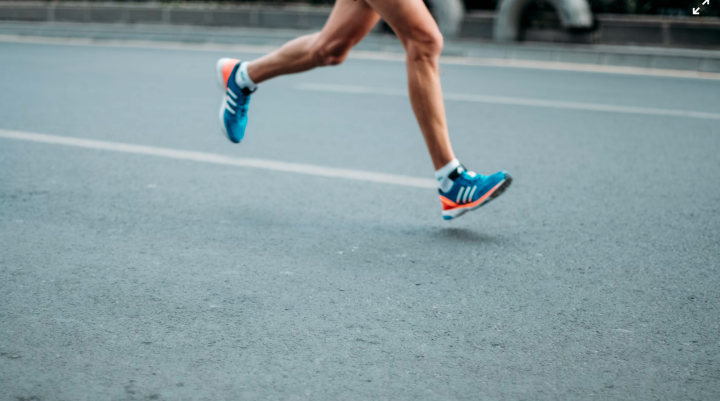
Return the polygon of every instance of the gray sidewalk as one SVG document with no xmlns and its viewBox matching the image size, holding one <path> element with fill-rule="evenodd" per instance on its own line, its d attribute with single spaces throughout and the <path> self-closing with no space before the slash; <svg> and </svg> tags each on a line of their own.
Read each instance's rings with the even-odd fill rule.
<svg viewBox="0 0 720 401">
<path fill-rule="evenodd" d="M 443 55 L 481 58 L 530 60 L 679 70 L 710 72 L 720 72 L 720 51 L 633 46 L 583 45 L 534 43 L 502 44 L 467 39 L 446 41 Z M 270 46 L 279 46 L 291 39 L 313 31 L 278 29 L 207 27 L 170 25 L 128 24 L 60 23 L 0 22 L 0 36 L 14 37 L 86 38 L 96 40 L 137 40 Z M 392 52 L 403 52 L 402 46 L 393 35 L 373 33 L 356 46 L 356 50 Z"/>
</svg>

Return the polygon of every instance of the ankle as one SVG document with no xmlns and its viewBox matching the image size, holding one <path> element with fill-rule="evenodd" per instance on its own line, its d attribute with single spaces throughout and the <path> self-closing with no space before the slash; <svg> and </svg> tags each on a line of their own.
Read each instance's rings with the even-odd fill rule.
<svg viewBox="0 0 720 401">
<path fill-rule="evenodd" d="M 439 189 L 445 192 L 449 191 L 453 184 L 453 180 L 457 175 L 459 173 L 465 170 L 461 163 L 455 158 L 435 172 L 436 178 L 438 182 Z"/>
<path fill-rule="evenodd" d="M 248 69 L 250 62 L 242 62 L 239 67 L 235 77 L 236 84 L 241 88 L 247 88 L 251 90 L 256 90 L 257 84 L 251 79 L 249 74 Z"/>
</svg>

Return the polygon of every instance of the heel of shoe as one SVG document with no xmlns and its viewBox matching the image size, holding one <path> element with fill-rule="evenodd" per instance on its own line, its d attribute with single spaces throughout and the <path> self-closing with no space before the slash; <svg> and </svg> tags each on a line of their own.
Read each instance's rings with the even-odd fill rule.
<svg viewBox="0 0 720 401">
<path fill-rule="evenodd" d="M 216 78 L 218 85 L 220 89 L 225 90 L 226 88 L 226 83 L 224 77 L 223 71 L 223 67 L 229 62 L 233 60 L 229 58 L 222 58 L 217 61 L 216 66 Z"/>
</svg>

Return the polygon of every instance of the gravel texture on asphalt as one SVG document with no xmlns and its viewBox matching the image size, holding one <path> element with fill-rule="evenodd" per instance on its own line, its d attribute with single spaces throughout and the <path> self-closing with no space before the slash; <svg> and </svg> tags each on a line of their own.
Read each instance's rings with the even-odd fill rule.
<svg viewBox="0 0 720 401">
<path fill-rule="evenodd" d="M 720 399 L 720 128 L 712 120 L 447 101 L 449 125 L 457 155 L 468 168 L 487 174 L 504 168 L 513 174 L 514 185 L 496 201 L 453 222 L 442 221 L 435 190 L 224 166 L 0 138 L 0 400 L 241 400 L 393 400 Z M 216 118 L 221 94 L 214 81 L 214 61 L 225 54 L 190 51 L 0 43 L 0 129 L 39 133 L 430 178 L 434 172 L 407 98 L 298 90 L 303 82 L 404 89 L 406 82 L 403 63 L 362 60 L 266 82 L 252 98 L 248 132 L 242 145 L 232 145 L 221 135 Z M 441 79 L 447 92 L 715 112 L 720 101 L 719 81 L 444 65 Z"/>
</svg>

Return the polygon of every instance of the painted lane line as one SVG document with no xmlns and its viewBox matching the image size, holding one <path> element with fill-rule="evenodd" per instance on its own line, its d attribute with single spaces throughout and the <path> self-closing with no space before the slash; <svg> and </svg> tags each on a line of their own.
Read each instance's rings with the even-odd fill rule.
<svg viewBox="0 0 720 401">
<path fill-rule="evenodd" d="M 696 71 L 608 65 L 575 63 L 550 61 L 449 56 L 441 56 L 440 63 L 444 65 L 458 65 L 484 67 L 531 69 L 611 74 L 715 80 L 720 80 L 720 73 Z M 0 34 L 0 42 L 33 44 L 79 46 L 110 47 L 150 49 L 170 50 L 213 51 L 266 54 L 279 48 L 278 46 L 246 45 L 238 45 L 210 43 L 163 42 L 147 40 L 113 40 L 82 38 L 61 38 Z M 406 62 L 405 52 L 352 50 L 349 55 L 351 59 Z"/>
<path fill-rule="evenodd" d="M 655 115 L 714 120 L 720 120 L 720 114 L 714 113 L 667 109 L 651 108 L 590 103 L 546 100 L 540 99 L 505 97 L 455 93 L 443 93 L 445 100 L 463 101 L 494 104 L 539 107 L 591 111 L 608 112 L 647 115 Z M 407 90 L 402 90 L 354 86 L 311 83 L 303 83 L 296 86 L 297 89 L 311 91 L 341 93 L 378 95 L 402 97 L 408 97 Z"/>
<path fill-rule="evenodd" d="M 686 70 L 679 70 L 599 64 L 587 64 L 553 61 L 528 60 L 516 59 L 501 59 L 466 57 L 442 56 L 440 62 L 446 64 L 475 66 L 549 70 L 613 74 L 645 76 L 700 79 L 715 80 L 720 80 L 720 73 Z"/>
<path fill-rule="evenodd" d="M 431 179 L 362 171 L 327 167 L 262 159 L 248 158 L 236 158 L 209 153 L 179 150 L 149 146 L 77 138 L 0 129 L 0 138 L 11 139 L 92 149 L 160 157 L 198 162 L 260 169 L 335 178 L 413 187 L 437 189 L 437 183 Z"/>
<path fill-rule="evenodd" d="M 485 58 L 466 56 L 440 56 L 440 64 L 472 66 L 551 70 L 596 73 L 680 78 L 706 79 L 711 80 L 720 80 L 720 73 L 686 70 L 678 70 L 642 67 L 623 66 L 599 64 L 587 64 L 553 61 L 530 60 L 506 58 Z M 358 51 L 354 50 L 349 53 L 349 58 L 387 61 L 406 62 L 405 53 L 393 52 Z"/>
</svg>

